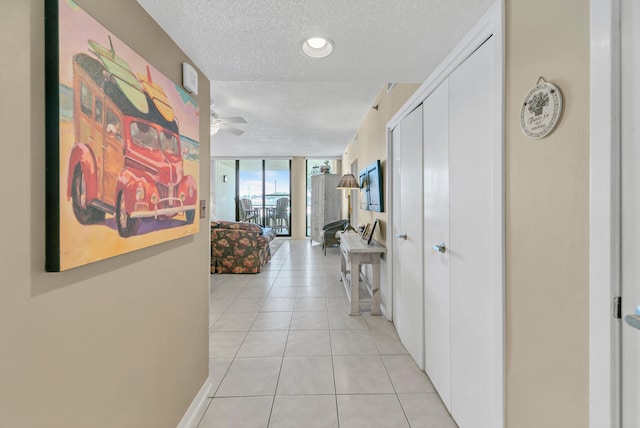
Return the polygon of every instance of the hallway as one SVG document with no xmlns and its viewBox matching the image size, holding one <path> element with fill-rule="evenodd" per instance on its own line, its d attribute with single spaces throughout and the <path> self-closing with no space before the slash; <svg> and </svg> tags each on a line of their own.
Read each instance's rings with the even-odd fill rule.
<svg viewBox="0 0 640 428">
<path fill-rule="evenodd" d="M 361 302 L 362 316 L 348 316 L 348 302 L 344 288 L 339 279 L 339 248 L 329 248 L 325 257 L 319 245 L 310 246 L 309 240 L 284 240 L 282 245 L 260 275 L 212 275 L 210 301 L 210 375 L 214 386 L 198 428 L 307 427 L 401 427 L 452 428 L 456 427 L 426 375 L 419 370 L 400 342 L 392 323 L 381 317 L 372 317 L 365 301 Z"/>
</svg>

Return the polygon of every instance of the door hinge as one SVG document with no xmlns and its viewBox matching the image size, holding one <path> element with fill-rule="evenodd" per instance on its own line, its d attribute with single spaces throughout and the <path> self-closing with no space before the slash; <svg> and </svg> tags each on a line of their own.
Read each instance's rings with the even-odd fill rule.
<svg viewBox="0 0 640 428">
<path fill-rule="evenodd" d="M 620 296 L 616 296 L 613 300 L 613 317 L 616 319 L 621 319 L 621 298 Z"/>
</svg>

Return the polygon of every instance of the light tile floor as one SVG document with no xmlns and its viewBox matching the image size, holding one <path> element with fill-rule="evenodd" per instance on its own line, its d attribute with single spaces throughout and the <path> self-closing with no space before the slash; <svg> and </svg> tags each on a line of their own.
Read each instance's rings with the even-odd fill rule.
<svg viewBox="0 0 640 428">
<path fill-rule="evenodd" d="M 396 427 L 457 428 L 424 372 L 420 371 L 400 342 L 393 325 L 382 316 L 371 316 L 366 300 L 361 302 L 362 316 L 348 316 L 349 305 L 343 285 L 339 280 L 339 249 L 330 247 L 324 257 L 319 245 L 310 245 L 309 241 L 286 240 L 261 273 L 256 275 L 212 275 L 210 302 L 210 373 L 213 389 L 198 428 L 309 427 L 329 428 L 371 427 L 389 428 Z"/>
</svg>

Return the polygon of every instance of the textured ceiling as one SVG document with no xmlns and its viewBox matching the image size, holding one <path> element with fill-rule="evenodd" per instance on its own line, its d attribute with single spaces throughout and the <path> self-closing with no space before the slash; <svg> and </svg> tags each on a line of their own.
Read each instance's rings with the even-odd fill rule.
<svg viewBox="0 0 640 428">
<path fill-rule="evenodd" d="M 307 156 L 318 157 L 340 155 L 352 138 L 380 89 L 386 82 L 423 82 L 449 51 L 494 1 L 490 0 L 341 0 L 320 1 L 298 0 L 137 0 L 206 75 L 211 81 L 211 98 L 215 110 L 221 117 L 242 116 L 249 123 L 233 125 L 246 132 L 239 136 L 221 131 L 211 139 L 213 157 Z M 301 41 L 312 36 L 328 37 L 335 43 L 334 51 L 328 58 L 317 60 L 307 58 L 301 52 Z"/>
</svg>

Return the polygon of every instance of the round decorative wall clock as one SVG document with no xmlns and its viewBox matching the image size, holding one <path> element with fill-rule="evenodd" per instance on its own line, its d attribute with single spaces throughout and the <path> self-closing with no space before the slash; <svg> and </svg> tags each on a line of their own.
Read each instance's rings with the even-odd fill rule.
<svg viewBox="0 0 640 428">
<path fill-rule="evenodd" d="M 562 111 L 562 95 L 558 87 L 540 77 L 537 84 L 529 91 L 524 100 L 520 115 L 521 129 L 526 136 L 532 139 L 541 139 L 551 133 L 559 121 Z"/>
</svg>

